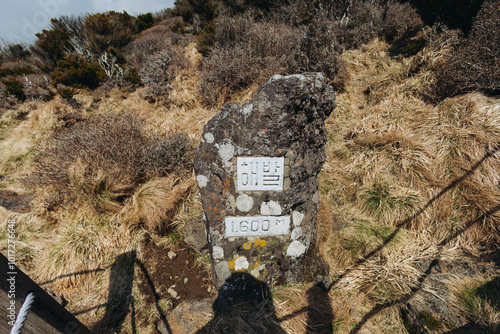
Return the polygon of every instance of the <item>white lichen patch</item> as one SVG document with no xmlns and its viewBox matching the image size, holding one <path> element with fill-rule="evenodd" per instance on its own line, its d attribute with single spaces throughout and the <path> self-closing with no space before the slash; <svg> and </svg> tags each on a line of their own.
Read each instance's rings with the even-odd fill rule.
<svg viewBox="0 0 500 334">
<path fill-rule="evenodd" d="M 319 192 L 315 192 L 313 196 L 312 197 L 313 202 L 318 203 L 320 203 L 320 197 Z"/>
<path fill-rule="evenodd" d="M 250 273 L 253 277 L 258 278 L 260 275 L 260 271 L 264 270 L 265 266 L 265 264 L 262 264 L 262 265 L 255 267 Z"/>
<path fill-rule="evenodd" d="M 236 200 L 236 206 L 240 212 L 248 212 L 252 209 L 254 202 L 253 198 L 247 195 L 248 194 L 243 194 L 239 196 L 238 196 Z"/>
<path fill-rule="evenodd" d="M 305 253 L 306 249 L 306 248 L 303 244 L 298 241 L 293 241 L 289 246 L 287 249 L 286 255 L 294 259 L 295 259 L 301 256 Z"/>
<path fill-rule="evenodd" d="M 294 225 L 295 226 L 299 226 L 301 223 L 305 215 L 297 211 L 293 211 L 292 216 L 292 221 Z"/>
<path fill-rule="evenodd" d="M 218 246 L 214 246 L 213 249 L 213 258 L 215 259 L 219 259 L 224 257 L 224 252 L 222 248 Z"/>
<path fill-rule="evenodd" d="M 249 103 L 248 104 L 244 104 L 242 109 L 241 110 L 242 113 L 246 115 L 247 114 L 251 113 L 251 112 L 253 109 L 253 104 Z"/>
<path fill-rule="evenodd" d="M 234 269 L 236 271 L 245 270 L 249 268 L 249 263 L 246 257 L 244 256 L 240 256 L 235 260 L 235 264 Z"/>
<path fill-rule="evenodd" d="M 197 179 L 197 181 L 199 188 L 203 188 L 207 186 L 208 180 L 208 178 L 204 175 L 198 175 L 196 179 Z"/>
<path fill-rule="evenodd" d="M 264 216 L 276 216 L 281 215 L 282 211 L 282 209 L 279 203 L 271 200 L 272 201 L 267 202 L 263 202 L 261 205 L 261 214 Z"/>
<path fill-rule="evenodd" d="M 235 150 L 234 146 L 230 143 L 226 143 L 219 145 L 218 149 L 219 155 L 223 161 L 229 161 L 234 155 Z"/>
<path fill-rule="evenodd" d="M 276 80 L 278 80 L 282 78 L 283 78 L 283 76 L 279 74 L 275 74 L 277 75 L 272 76 L 266 84 L 268 84 Z"/>
<path fill-rule="evenodd" d="M 214 142 L 214 137 L 212 133 L 208 132 L 204 134 L 204 138 L 206 142 L 210 144 Z"/>
<path fill-rule="evenodd" d="M 295 75 L 286 76 L 285 79 L 288 78 L 297 78 L 302 81 L 303 80 L 307 79 L 306 78 L 304 75 L 300 74 L 293 74 Z"/>
<path fill-rule="evenodd" d="M 212 227 L 210 227 L 210 242 L 212 242 L 214 244 L 218 244 L 223 238 L 221 234 L 216 230 Z"/>
<path fill-rule="evenodd" d="M 303 233 L 302 234 L 302 229 L 301 227 L 297 227 L 293 229 L 291 234 L 291 238 L 292 240 L 296 240 L 300 238 L 301 237 Z"/>
</svg>

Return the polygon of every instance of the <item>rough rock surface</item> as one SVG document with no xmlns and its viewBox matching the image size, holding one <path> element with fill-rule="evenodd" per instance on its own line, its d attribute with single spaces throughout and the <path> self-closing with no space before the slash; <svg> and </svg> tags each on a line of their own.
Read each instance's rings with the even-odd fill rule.
<svg viewBox="0 0 500 334">
<path fill-rule="evenodd" d="M 209 299 L 197 300 L 187 300 L 178 305 L 175 309 L 170 312 L 167 318 L 167 322 L 169 327 L 168 329 L 164 322 L 160 321 L 158 325 L 158 331 L 163 334 L 186 334 L 195 333 L 207 323 L 209 319 L 207 315 L 212 313 L 212 306 L 213 300 L 208 298 Z"/>
<path fill-rule="evenodd" d="M 205 229 L 205 225 L 201 216 L 190 220 L 185 224 L 183 229 L 184 235 L 184 241 L 190 246 L 200 252 L 206 251 L 208 248 L 208 244 Z"/>
<path fill-rule="evenodd" d="M 312 262 L 309 256 L 318 257 L 317 252 L 311 255 L 316 235 L 316 219 L 320 204 L 317 176 L 326 158 L 324 147 L 327 139 L 324 121 L 336 107 L 334 89 L 325 83 L 321 73 L 306 73 L 284 77 L 279 75 L 274 76 L 256 92 L 252 100 L 240 105 L 232 103 L 224 105 L 219 113 L 205 125 L 202 136 L 202 143 L 196 151 L 194 164 L 203 205 L 205 223 L 211 257 L 214 281 L 220 286 L 234 272 L 246 272 L 269 284 L 279 283 L 283 281 L 302 281 L 306 275 L 303 271 L 308 271 L 308 276 L 325 275 L 324 265 L 313 269 L 303 264 Z M 238 191 L 237 157 L 270 157 L 283 159 L 282 188 L 274 191 L 254 190 Z M 289 217 L 288 231 L 279 235 L 227 236 L 225 217 Z"/>
</svg>

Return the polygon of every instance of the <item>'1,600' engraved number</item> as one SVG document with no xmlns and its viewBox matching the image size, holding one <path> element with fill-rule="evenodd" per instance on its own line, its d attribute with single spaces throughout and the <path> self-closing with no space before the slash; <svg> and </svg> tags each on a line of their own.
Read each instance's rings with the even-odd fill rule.
<svg viewBox="0 0 500 334">
<path fill-rule="evenodd" d="M 290 220 L 289 216 L 276 217 L 270 216 L 264 216 L 260 217 L 225 217 L 226 233 L 226 237 L 249 236 L 279 235 L 285 235 L 289 233 Z"/>
</svg>

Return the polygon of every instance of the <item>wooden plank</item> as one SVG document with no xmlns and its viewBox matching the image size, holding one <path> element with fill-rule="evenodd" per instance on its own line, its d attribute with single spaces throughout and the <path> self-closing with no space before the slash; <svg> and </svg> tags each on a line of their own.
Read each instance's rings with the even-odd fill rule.
<svg viewBox="0 0 500 334">
<path fill-rule="evenodd" d="M 9 268 L 8 260 L 4 255 L 0 253 L 0 289 L 2 292 L 0 295 L 0 303 L 3 309 L 7 313 L 7 308 L 11 300 L 15 299 L 16 316 L 27 295 L 32 291 L 35 295 L 35 300 L 22 333 L 43 334 L 61 333 L 68 334 L 92 334 L 92 332 L 86 327 L 75 317 L 41 288 L 17 267 Z M 11 299 L 8 294 L 12 293 L 11 287 L 11 281 L 15 290 L 15 297 Z M 7 324 L 9 333 L 11 326 L 7 323 L 9 318 L 3 318 L 8 320 L 0 321 Z M 3 331 L 3 323 L 0 327 Z"/>
</svg>

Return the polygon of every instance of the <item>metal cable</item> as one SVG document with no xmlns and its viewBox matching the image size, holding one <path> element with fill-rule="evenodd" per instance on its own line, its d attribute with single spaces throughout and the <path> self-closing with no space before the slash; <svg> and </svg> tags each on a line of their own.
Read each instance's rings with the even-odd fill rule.
<svg viewBox="0 0 500 334">
<path fill-rule="evenodd" d="M 12 328 L 10 332 L 10 334 L 20 334 L 22 330 L 24 324 L 29 313 L 31 307 L 34 302 L 35 298 L 34 292 L 33 294 L 32 292 L 27 295 L 19 312 L 13 327 Z"/>
</svg>

